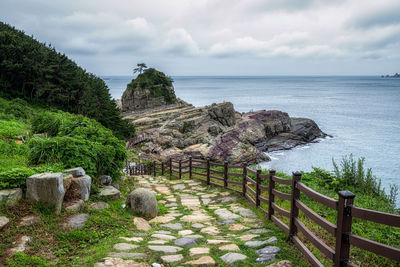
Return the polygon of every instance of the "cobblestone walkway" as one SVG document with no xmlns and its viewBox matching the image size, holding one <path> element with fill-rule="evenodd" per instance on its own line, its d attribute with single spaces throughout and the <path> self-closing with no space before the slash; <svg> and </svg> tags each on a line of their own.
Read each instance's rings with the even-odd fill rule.
<svg viewBox="0 0 400 267">
<path fill-rule="evenodd" d="M 270 230 L 263 227 L 263 223 L 258 215 L 238 202 L 240 197 L 221 188 L 207 187 L 201 183 L 193 180 L 175 180 L 171 181 L 163 177 L 137 176 L 137 187 L 146 188 L 154 192 L 162 205 L 159 216 L 149 221 L 135 216 L 134 220 L 137 230 L 130 236 L 120 236 L 120 243 L 114 244 L 107 258 L 95 265 L 96 267 L 111 266 L 173 266 L 190 265 L 195 266 L 204 265 L 211 266 L 216 265 L 221 266 L 236 265 L 247 266 L 250 258 L 253 258 L 252 263 L 264 263 L 259 266 L 265 266 L 274 259 L 281 249 L 276 246 L 277 238 L 272 235 Z M 289 261 L 281 261 L 270 266 L 293 266 Z M 256 259 L 254 253 L 258 254 Z"/>
</svg>

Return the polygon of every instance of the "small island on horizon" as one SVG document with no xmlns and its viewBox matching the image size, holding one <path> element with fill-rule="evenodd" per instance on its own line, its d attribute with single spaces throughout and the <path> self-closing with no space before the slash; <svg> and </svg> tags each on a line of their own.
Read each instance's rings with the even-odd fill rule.
<svg viewBox="0 0 400 267">
<path fill-rule="evenodd" d="M 381 78 L 400 78 L 400 74 L 396 72 L 394 75 L 388 75 L 390 74 L 385 75 L 381 75 Z"/>
</svg>

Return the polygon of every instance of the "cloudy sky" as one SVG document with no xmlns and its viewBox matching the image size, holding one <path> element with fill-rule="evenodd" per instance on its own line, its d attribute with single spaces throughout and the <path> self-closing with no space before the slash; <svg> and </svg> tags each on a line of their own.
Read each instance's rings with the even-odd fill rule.
<svg viewBox="0 0 400 267">
<path fill-rule="evenodd" d="M 99 75 L 129 75 L 134 65 L 139 62 L 161 69 L 170 75 L 356 75 L 373 75 L 400 72 L 400 0 L 209 0 L 80 0 L 0 0 L 0 20 L 15 26 L 42 42 L 50 43 L 89 71 Z"/>
</svg>

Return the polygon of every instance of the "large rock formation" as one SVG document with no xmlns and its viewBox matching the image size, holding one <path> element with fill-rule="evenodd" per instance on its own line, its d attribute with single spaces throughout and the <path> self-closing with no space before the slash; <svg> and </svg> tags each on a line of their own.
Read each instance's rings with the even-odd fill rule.
<svg viewBox="0 0 400 267">
<path fill-rule="evenodd" d="M 298 145 L 309 143 L 317 138 L 327 136 L 319 128 L 315 122 L 309 119 L 297 118 L 290 118 L 287 113 L 279 111 L 259 111 L 241 114 L 234 110 L 232 103 L 226 102 L 198 108 L 188 104 L 167 107 L 162 110 L 151 110 L 140 113 L 128 115 L 124 118 L 133 122 L 138 133 L 146 136 L 139 146 L 143 156 L 165 161 L 171 157 L 176 158 L 183 158 L 189 156 L 204 158 L 208 157 L 216 161 L 243 162 L 247 161 L 251 163 L 270 160 L 263 152 L 292 148 Z"/>
<path fill-rule="evenodd" d="M 171 78 L 167 77 L 165 74 L 154 69 L 150 68 L 129 83 L 121 99 L 122 104 L 121 106 L 122 112 L 133 112 L 173 104 L 176 102 L 176 98 Z"/>
</svg>

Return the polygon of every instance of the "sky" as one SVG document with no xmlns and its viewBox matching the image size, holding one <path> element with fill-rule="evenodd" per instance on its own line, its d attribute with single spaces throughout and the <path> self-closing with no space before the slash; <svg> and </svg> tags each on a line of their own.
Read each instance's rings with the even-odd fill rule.
<svg viewBox="0 0 400 267">
<path fill-rule="evenodd" d="M 90 72 L 99 75 L 130 75 L 135 65 L 141 61 L 172 76 L 183 75 L 379 75 L 400 72 L 400 0 L 209 0 L 141 0 L 0 0 L 0 20 L 24 31 L 38 40 L 50 44 Z"/>
</svg>

